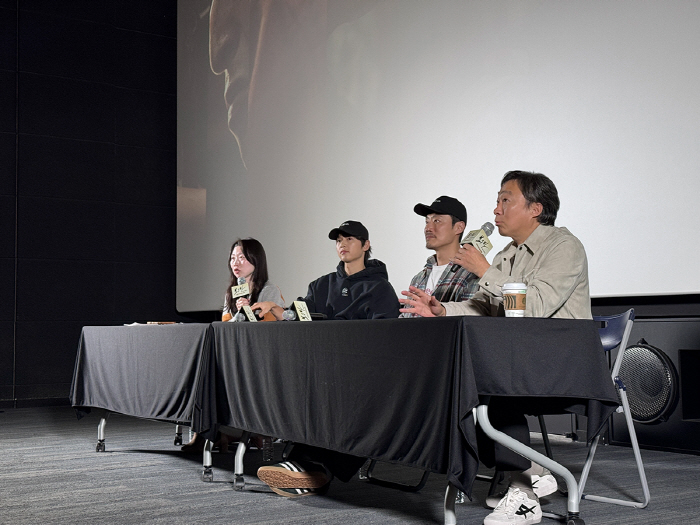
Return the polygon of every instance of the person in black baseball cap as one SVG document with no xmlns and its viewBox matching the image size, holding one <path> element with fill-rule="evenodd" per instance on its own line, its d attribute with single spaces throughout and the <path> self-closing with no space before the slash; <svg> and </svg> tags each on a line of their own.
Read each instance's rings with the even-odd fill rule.
<svg viewBox="0 0 700 525">
<path fill-rule="evenodd" d="M 381 261 L 368 258 L 371 250 L 368 229 L 359 221 L 347 221 L 329 231 L 329 238 L 334 240 L 340 261 L 335 272 L 323 276 L 309 284 L 307 297 L 298 299 L 305 301 L 311 313 L 320 313 L 331 319 L 373 319 L 396 318 L 399 314 L 399 303 L 395 291 L 389 282 L 386 267 Z M 295 444 L 288 460 L 293 461 L 294 471 L 291 475 L 288 463 L 261 466 L 258 472 L 259 479 L 268 484 L 277 494 L 292 497 L 322 493 L 334 476 L 342 481 L 349 481 L 364 463 L 366 458 L 354 456 L 305 444 Z"/>
<path fill-rule="evenodd" d="M 458 200 L 452 197 L 446 196 L 440 196 L 429 206 L 422 204 L 415 204 L 414 211 L 417 215 L 427 216 L 431 214 L 446 215 L 450 215 L 459 221 L 464 222 L 466 227 L 467 217 L 467 211 L 465 206 Z"/>
<path fill-rule="evenodd" d="M 336 241 L 336 248 L 340 261 L 335 272 L 326 275 L 310 283 L 307 295 L 304 299 L 311 313 L 320 313 L 331 319 L 370 319 L 398 317 L 398 299 L 394 290 L 388 280 L 388 275 L 385 264 L 378 260 L 370 258 L 371 250 L 368 230 L 361 222 L 350 220 L 331 230 L 328 235 L 330 239 Z"/>
<path fill-rule="evenodd" d="M 427 259 L 424 269 L 412 278 L 411 285 L 416 287 L 437 298 L 444 297 L 456 302 L 466 300 L 475 294 L 478 289 L 479 278 L 475 275 L 452 261 L 460 247 L 460 241 L 466 228 L 467 214 L 466 207 L 458 199 L 448 196 L 440 196 L 429 205 L 419 203 L 414 206 L 415 213 L 425 217 L 424 234 L 427 248 L 436 252 Z M 413 317 L 411 313 L 402 313 L 400 317 Z"/>
<path fill-rule="evenodd" d="M 360 238 L 369 239 L 369 234 L 367 229 L 360 221 L 345 221 L 337 228 L 332 229 L 329 233 L 329 239 L 336 240 L 339 233 Z"/>
</svg>

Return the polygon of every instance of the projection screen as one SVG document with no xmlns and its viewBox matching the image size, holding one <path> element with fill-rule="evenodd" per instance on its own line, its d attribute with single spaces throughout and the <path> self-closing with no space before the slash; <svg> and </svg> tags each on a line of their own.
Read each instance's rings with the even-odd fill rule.
<svg viewBox="0 0 700 525">
<path fill-rule="evenodd" d="M 695 229 L 700 217 L 697 205 L 700 123 L 699 1 L 608 1 L 288 0 L 230 1 L 180 0 L 178 10 L 178 180 L 177 307 L 182 312 L 220 309 L 228 279 L 228 252 L 237 237 L 256 237 L 266 248 L 271 280 L 281 288 L 287 302 L 305 294 L 309 281 L 334 270 L 338 259 L 328 232 L 345 220 L 360 220 L 368 227 L 374 256 L 387 264 L 391 283 L 399 294 L 431 253 L 424 248 L 423 219 L 412 211 L 415 203 L 430 203 L 440 194 L 458 198 L 468 207 L 468 231 L 492 219 L 500 178 L 511 169 L 546 173 L 558 187 L 562 206 L 557 221 L 581 239 L 587 251 L 593 297 L 700 293 Z M 494 234 L 492 255 L 509 241 Z"/>
</svg>

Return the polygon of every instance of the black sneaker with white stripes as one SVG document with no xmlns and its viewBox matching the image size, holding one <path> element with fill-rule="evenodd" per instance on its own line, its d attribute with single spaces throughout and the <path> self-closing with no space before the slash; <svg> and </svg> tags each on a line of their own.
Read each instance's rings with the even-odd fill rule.
<svg viewBox="0 0 700 525">
<path fill-rule="evenodd" d="M 323 466 L 308 462 L 286 461 L 272 465 L 263 466 L 258 469 L 258 478 L 269 486 L 275 492 L 287 497 L 295 497 L 319 494 L 324 492 L 331 480 L 331 476 L 327 472 Z"/>
</svg>

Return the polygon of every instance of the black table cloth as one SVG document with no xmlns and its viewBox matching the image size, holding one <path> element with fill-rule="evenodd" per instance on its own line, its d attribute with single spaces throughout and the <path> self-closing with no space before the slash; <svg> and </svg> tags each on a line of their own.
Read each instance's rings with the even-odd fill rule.
<svg viewBox="0 0 700 525">
<path fill-rule="evenodd" d="M 71 389 L 71 403 L 80 417 L 95 407 L 131 416 L 171 422 L 191 422 L 197 380 L 202 370 L 207 368 L 207 362 L 211 351 L 210 324 L 174 324 L 170 325 L 153 325 L 84 327 L 80 339 Z"/>
<path fill-rule="evenodd" d="M 436 472 L 447 472 L 450 447 L 455 451 L 453 460 L 465 464 L 474 453 L 462 445 L 453 399 L 470 399 L 472 406 L 477 400 L 474 384 L 454 381 L 461 335 L 459 318 L 440 319 L 327 321 L 307 323 L 213 323 L 214 350 L 209 374 L 205 374 L 193 420 L 193 429 L 212 439 L 218 424 L 361 456 L 397 462 Z M 460 441 L 459 445 L 449 446 L 452 439 Z"/>
<path fill-rule="evenodd" d="M 598 322 L 583 320 L 526 318 L 496 318 L 464 317 L 463 324 L 466 349 L 462 356 L 469 360 L 475 372 L 478 392 L 481 396 L 506 396 L 526 407 L 530 415 L 569 412 L 588 416 L 588 433 L 591 438 L 597 433 L 618 404 L 617 394 L 610 378 L 610 373 L 598 332 Z"/>
<path fill-rule="evenodd" d="M 328 321 L 308 323 L 213 323 L 213 354 L 202 377 L 193 418 L 193 429 L 212 439 L 219 424 L 359 456 L 388 461 L 446 474 L 452 483 L 469 495 L 478 465 L 472 408 L 489 396 L 510 396 L 534 414 L 568 411 L 589 415 L 589 429 L 598 429 L 618 404 L 594 321 L 553 319 L 453 317 L 434 319 L 405 319 L 370 321 Z"/>
</svg>

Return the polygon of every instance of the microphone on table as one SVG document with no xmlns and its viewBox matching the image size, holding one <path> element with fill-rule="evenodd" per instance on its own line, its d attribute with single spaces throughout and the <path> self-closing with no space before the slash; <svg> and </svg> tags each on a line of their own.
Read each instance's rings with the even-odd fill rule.
<svg viewBox="0 0 700 525">
<path fill-rule="evenodd" d="M 461 246 L 468 244 L 474 247 L 482 253 L 485 257 L 492 248 L 492 245 L 488 238 L 494 232 L 494 225 L 490 222 L 485 222 L 479 230 L 472 230 L 462 239 Z M 456 264 L 453 264 L 450 270 L 453 273 L 457 271 L 460 266 Z"/>
</svg>

